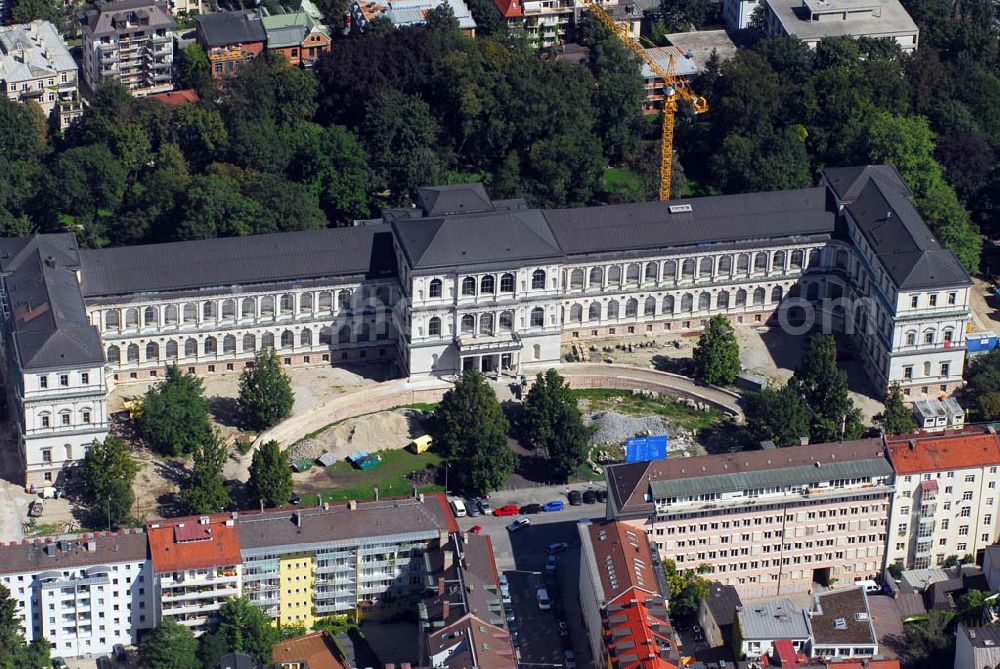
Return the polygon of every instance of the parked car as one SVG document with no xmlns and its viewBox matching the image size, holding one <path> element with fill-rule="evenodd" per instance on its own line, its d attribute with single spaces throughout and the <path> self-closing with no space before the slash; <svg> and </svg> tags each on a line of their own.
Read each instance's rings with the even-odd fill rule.
<svg viewBox="0 0 1000 669">
<path fill-rule="evenodd" d="M 28 513 L 29 517 L 36 518 L 41 516 L 44 510 L 44 506 L 42 500 L 35 500 L 30 503 Z"/>
<path fill-rule="evenodd" d="M 510 532 L 514 532 L 523 528 L 530 524 L 530 520 L 527 518 L 519 518 L 513 522 L 508 525 L 506 529 Z"/>
<path fill-rule="evenodd" d="M 547 560 L 545 567 L 547 572 L 555 572 L 558 566 L 559 560 L 559 555 L 550 555 Z"/>
<path fill-rule="evenodd" d="M 509 585 L 506 575 L 501 573 L 498 579 L 501 597 L 503 604 L 508 605 L 511 603 L 511 599 Z M 513 620 L 513 611 L 508 616 L 508 621 Z"/>
<path fill-rule="evenodd" d="M 546 512 L 553 512 L 560 511 L 564 509 L 564 503 L 560 500 L 553 500 L 548 502 L 543 505 L 543 510 Z"/>
<path fill-rule="evenodd" d="M 466 509 L 468 517 L 477 517 L 482 514 L 476 501 L 477 500 L 470 499 L 466 499 L 465 504 Z"/>
<path fill-rule="evenodd" d="M 68 666 L 66 661 L 60 657 L 54 657 L 51 662 L 53 669 L 67 669 Z"/>
<path fill-rule="evenodd" d="M 492 506 L 488 499 L 482 499 L 477 500 L 477 505 L 482 514 L 488 515 L 492 513 Z"/>
<path fill-rule="evenodd" d="M 607 500 L 607 491 L 604 489 L 599 489 L 596 493 L 598 503 L 605 503 Z"/>
<path fill-rule="evenodd" d="M 473 534 L 477 535 L 481 534 L 482 530 L 483 529 L 481 525 L 477 524 L 471 527 L 470 529 L 470 533 Z"/>
<path fill-rule="evenodd" d="M 512 516 L 519 514 L 519 509 L 518 505 L 514 504 L 509 504 L 493 510 L 493 516 L 497 517 Z"/>
<path fill-rule="evenodd" d="M 593 504 L 597 502 L 597 495 L 595 491 L 591 490 L 585 490 L 582 495 L 582 501 L 586 504 Z"/>
<path fill-rule="evenodd" d="M 564 650 L 564 656 L 566 669 L 576 669 L 575 653 L 571 650 Z"/>
<path fill-rule="evenodd" d="M 540 610 L 550 610 L 552 607 L 552 601 L 549 596 L 548 591 L 544 588 L 539 588 L 536 593 L 536 597 L 538 604 Z"/>
<path fill-rule="evenodd" d="M 290 504 L 297 505 L 301 503 L 301 496 L 296 494 L 292 496 L 289 500 Z"/>
<path fill-rule="evenodd" d="M 565 542 L 556 542 L 548 545 L 547 548 L 547 552 L 551 555 L 557 554 L 563 552 L 569 548 L 569 544 Z"/>
<path fill-rule="evenodd" d="M 465 503 L 462 499 L 456 498 L 451 501 L 451 505 L 453 513 L 456 518 L 461 518 L 467 516 L 467 511 Z"/>
<path fill-rule="evenodd" d="M 535 514 L 543 512 L 543 508 L 540 504 L 534 503 L 520 507 L 520 514 Z"/>
<path fill-rule="evenodd" d="M 578 506 L 582 504 L 582 493 L 577 490 L 571 490 L 568 494 L 568 500 L 571 506 Z"/>
</svg>

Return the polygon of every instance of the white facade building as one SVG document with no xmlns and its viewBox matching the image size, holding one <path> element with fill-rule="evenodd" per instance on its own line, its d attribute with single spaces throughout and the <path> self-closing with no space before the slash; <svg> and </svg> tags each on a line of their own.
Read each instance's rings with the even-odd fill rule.
<svg viewBox="0 0 1000 669">
<path fill-rule="evenodd" d="M 764 31 L 767 36 L 790 36 L 797 37 L 813 48 L 824 38 L 853 37 L 890 38 L 897 42 L 903 52 L 911 53 L 917 49 L 919 38 L 919 29 L 899 0 L 764 0 Z"/>
<path fill-rule="evenodd" d="M 751 27 L 752 17 L 754 12 L 760 4 L 759 0 L 722 0 L 722 18 L 727 28 L 734 31 L 747 29 Z"/>
<path fill-rule="evenodd" d="M 54 117 L 63 131 L 83 113 L 83 107 L 78 90 L 78 68 L 56 27 L 47 21 L 36 20 L 29 23 L 0 27 L 0 89 L 9 99 L 20 102 L 36 102 L 41 108 L 46 117 Z"/>
<path fill-rule="evenodd" d="M 24 637 L 28 641 L 44 638 L 52 643 L 52 656 L 75 657 L 111 654 L 115 644 L 131 645 L 137 642 L 139 633 L 156 626 L 151 565 L 147 557 L 145 532 L 129 531 L 115 534 L 105 533 L 12 545 L 3 548 L 3 559 L 0 563 L 0 583 L 7 587 L 16 603 Z"/>
</svg>

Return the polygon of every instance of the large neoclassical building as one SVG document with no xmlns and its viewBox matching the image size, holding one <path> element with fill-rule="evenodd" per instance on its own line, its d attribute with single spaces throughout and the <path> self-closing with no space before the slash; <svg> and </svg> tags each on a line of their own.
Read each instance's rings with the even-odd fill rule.
<svg viewBox="0 0 1000 669">
<path fill-rule="evenodd" d="M 937 396 L 961 385 L 970 281 L 952 253 L 941 248 L 913 207 L 908 188 L 890 166 L 826 169 L 817 188 L 563 210 L 533 210 L 522 200 L 493 201 L 480 184 L 420 189 L 415 208 L 386 210 L 380 218 L 345 228 L 95 250 L 80 250 L 71 234 L 0 240 L 7 392 L 20 430 L 21 455 L 27 483 L 50 482 L 107 431 L 106 396 L 113 384 L 159 376 L 170 363 L 200 375 L 241 370 L 261 347 L 274 347 L 286 365 L 321 365 L 381 361 L 394 365 L 400 376 L 451 375 L 469 367 L 495 373 L 558 362 L 562 341 L 649 334 L 660 338 L 699 329 L 714 314 L 724 314 L 737 324 L 778 323 L 804 332 L 812 325 L 850 333 L 876 387 L 898 380 L 911 396 Z"/>
</svg>

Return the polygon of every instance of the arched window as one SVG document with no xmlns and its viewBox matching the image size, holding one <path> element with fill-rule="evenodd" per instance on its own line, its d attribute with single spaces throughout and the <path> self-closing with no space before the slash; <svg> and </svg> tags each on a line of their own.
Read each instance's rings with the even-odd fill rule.
<svg viewBox="0 0 1000 669">
<path fill-rule="evenodd" d="M 627 266 L 626 273 L 626 279 L 627 283 L 634 285 L 638 284 L 640 279 L 640 266 L 636 263 L 632 263 Z"/>
<path fill-rule="evenodd" d="M 168 340 L 165 347 L 166 359 L 176 359 L 178 356 L 178 345 L 176 341 L 172 340 Z"/>
<path fill-rule="evenodd" d="M 812 283 L 807 287 L 806 294 L 806 299 L 810 301 L 815 301 L 819 299 L 819 283 Z"/>
<path fill-rule="evenodd" d="M 350 325 L 343 325 L 338 332 L 338 343 L 343 344 L 347 344 L 351 342 L 352 331 Z"/>
<path fill-rule="evenodd" d="M 491 294 L 495 293 L 495 280 L 494 276 L 490 275 L 486 275 L 481 278 L 480 285 L 480 294 Z"/>
<path fill-rule="evenodd" d="M 690 279 L 694 277 L 695 271 L 695 261 L 692 257 L 684 260 L 682 264 L 681 271 L 682 279 Z"/>
<path fill-rule="evenodd" d="M 951 328 L 945 328 L 942 332 L 943 337 L 943 341 L 950 343 L 953 341 L 954 334 L 954 330 Z"/>
<path fill-rule="evenodd" d="M 908 331 L 905 335 L 905 340 L 906 344 L 911 346 L 916 344 L 917 331 Z"/>
<path fill-rule="evenodd" d="M 386 286 L 379 286 L 376 290 L 376 300 L 379 305 L 388 305 L 390 302 L 390 289 Z"/>
<path fill-rule="evenodd" d="M 428 323 L 428 334 L 431 336 L 441 336 L 441 319 L 435 316 L 430 319 Z"/>
<path fill-rule="evenodd" d="M 607 315 L 608 319 L 615 319 L 619 318 L 619 304 L 617 300 L 612 300 L 608 302 L 607 311 Z"/>
<path fill-rule="evenodd" d="M 775 304 L 780 303 L 783 297 L 783 290 L 781 286 L 775 286 L 771 292 L 771 302 Z"/>
<path fill-rule="evenodd" d="M 785 252 L 779 250 L 774 253 L 772 257 L 771 264 L 772 271 L 773 270 L 779 271 L 784 269 L 785 257 Z"/>
<path fill-rule="evenodd" d="M 367 342 L 371 340 L 371 329 L 369 323 L 366 322 L 361 324 L 361 330 L 359 338 L 359 341 L 363 342 Z"/>
<path fill-rule="evenodd" d="M 590 304 L 588 312 L 588 319 L 591 321 L 599 321 L 601 318 L 601 303 L 596 301 Z"/>
<path fill-rule="evenodd" d="M 822 258 L 822 254 L 821 249 L 810 249 L 809 254 L 808 267 L 813 267 L 821 264 Z"/>
<path fill-rule="evenodd" d="M 704 279 L 711 278 L 713 271 L 714 259 L 711 257 L 704 257 L 699 262 L 699 278 Z"/>
<path fill-rule="evenodd" d="M 611 286 L 616 286 L 621 284 L 621 267 L 617 265 L 614 265 L 608 268 L 607 277 L 607 283 Z"/>
<path fill-rule="evenodd" d="M 541 307 L 537 307 L 531 310 L 530 317 L 530 323 L 531 327 L 544 327 L 544 311 Z"/>
<path fill-rule="evenodd" d="M 732 256 L 726 255 L 720 257 L 718 263 L 718 274 L 730 274 L 732 270 Z"/>
<path fill-rule="evenodd" d="M 312 346 L 312 331 L 308 328 L 304 328 L 300 333 L 299 340 L 301 346 Z"/>
<path fill-rule="evenodd" d="M 221 318 L 224 320 L 235 320 L 236 316 L 236 302 L 232 299 L 224 299 L 221 304 Z"/>
<path fill-rule="evenodd" d="M 158 321 L 157 311 L 155 307 L 145 307 L 143 314 L 143 326 L 149 327 L 157 325 Z"/>
<path fill-rule="evenodd" d="M 532 272 L 532 283 L 531 285 L 532 289 L 545 289 L 546 275 L 544 270 L 539 269 Z"/>
<path fill-rule="evenodd" d="M 677 272 L 677 264 L 675 260 L 667 260 L 663 265 L 662 273 L 661 275 L 663 280 L 668 281 L 675 281 Z"/>
<path fill-rule="evenodd" d="M 763 252 L 758 252 L 754 258 L 754 272 L 763 272 L 767 270 L 767 254 Z"/>
<path fill-rule="evenodd" d="M 747 302 L 747 291 L 744 289 L 740 289 L 736 292 L 735 301 L 735 307 L 745 307 Z"/>
<path fill-rule="evenodd" d="M 294 295 L 290 293 L 286 293 L 281 296 L 280 301 L 280 313 L 283 315 L 289 315 L 295 312 L 295 299 Z"/>
<path fill-rule="evenodd" d="M 686 293 L 682 295 L 681 302 L 681 312 L 685 313 L 693 311 L 693 295 L 690 293 Z"/>
<path fill-rule="evenodd" d="M 268 295 L 260 298 L 260 307 L 259 312 L 261 317 L 270 318 L 274 316 L 275 311 L 274 304 L 275 304 L 273 296 Z"/>
<path fill-rule="evenodd" d="M 927 377 L 931 375 L 931 363 L 929 362 L 924 362 L 923 365 L 923 376 Z"/>
<path fill-rule="evenodd" d="M 836 252 L 835 263 L 836 267 L 841 268 L 846 268 L 848 261 L 848 254 L 846 250 L 841 249 Z"/>
<path fill-rule="evenodd" d="M 280 339 L 280 345 L 282 349 L 291 348 L 294 344 L 294 335 L 292 331 L 288 330 L 284 330 L 281 334 Z"/>
<path fill-rule="evenodd" d="M 247 319 L 256 317 L 256 303 L 255 299 L 251 297 L 247 297 L 242 300 L 241 305 L 241 318 Z"/>
<path fill-rule="evenodd" d="M 625 312 L 625 317 L 636 317 L 638 313 L 638 300 L 634 298 L 631 298 L 626 301 Z"/>
<path fill-rule="evenodd" d="M 716 304 L 718 309 L 727 309 L 729 306 L 730 295 L 728 291 L 723 290 L 719 293 L 717 297 Z"/>
<path fill-rule="evenodd" d="M 236 352 L 236 336 L 231 334 L 227 335 L 223 338 L 223 353 L 228 354 L 232 354 Z"/>
<path fill-rule="evenodd" d="M 698 301 L 698 311 L 707 311 L 711 309 L 711 295 L 708 291 L 700 293 Z"/>
<path fill-rule="evenodd" d="M 479 334 L 490 336 L 493 334 L 493 325 L 494 323 L 493 314 L 481 314 L 479 318 Z"/>
<path fill-rule="evenodd" d="M 197 340 L 193 338 L 189 338 L 185 340 L 184 353 L 185 357 L 193 357 L 197 355 L 198 347 Z"/>
<path fill-rule="evenodd" d="M 737 262 L 736 271 L 739 273 L 745 273 L 749 271 L 749 254 L 740 254 L 737 258 Z"/>
<path fill-rule="evenodd" d="M 318 310 L 322 312 L 328 312 L 332 309 L 333 301 L 333 294 L 329 291 L 323 291 L 319 293 L 318 306 Z"/>
<path fill-rule="evenodd" d="M 216 303 L 213 301 L 205 301 L 202 305 L 202 316 L 204 320 L 215 320 L 217 313 L 216 308 Z"/>
<path fill-rule="evenodd" d="M 127 362 L 137 362 L 139 359 L 139 349 L 138 345 L 133 343 L 127 346 Z"/>
<path fill-rule="evenodd" d="M 120 363 L 120 351 L 119 347 L 115 345 L 112 345 L 107 348 L 107 359 L 109 363 Z"/>
<path fill-rule="evenodd" d="M 204 341 L 204 351 L 206 355 L 216 354 L 218 351 L 218 344 L 217 339 L 213 336 L 208 336 Z"/>
<path fill-rule="evenodd" d="M 157 360 L 159 357 L 159 345 L 155 342 L 150 342 L 146 344 L 145 357 L 146 360 Z"/>
<path fill-rule="evenodd" d="M 675 301 L 673 296 L 668 295 L 663 298 L 662 305 L 662 313 L 668 315 L 674 314 Z"/>
<path fill-rule="evenodd" d="M 573 270 L 570 274 L 570 289 L 582 289 L 584 285 L 584 271 L 578 268 Z"/>
<path fill-rule="evenodd" d="M 332 331 L 331 327 L 327 326 L 322 326 L 319 332 L 319 344 L 321 345 L 328 346 L 332 344 Z"/>
<path fill-rule="evenodd" d="M 575 323 L 582 322 L 583 309 L 582 305 L 577 303 L 572 305 L 570 309 L 570 321 Z"/>
<path fill-rule="evenodd" d="M 506 273 L 501 276 L 500 283 L 500 293 L 513 293 L 515 286 L 515 278 L 513 274 L 509 273 Z"/>
<path fill-rule="evenodd" d="M 440 298 L 442 295 L 442 287 L 443 285 L 441 279 L 432 279 L 429 284 L 429 298 Z"/>
<path fill-rule="evenodd" d="M 934 329 L 925 329 L 923 333 L 923 342 L 926 344 L 933 344 L 935 340 L 935 333 Z"/>
<path fill-rule="evenodd" d="M 256 338 L 254 334 L 248 334 L 243 335 L 243 343 L 242 347 L 244 352 L 256 352 Z"/>
<path fill-rule="evenodd" d="M 347 310 L 351 309 L 353 300 L 353 292 L 349 290 L 342 290 L 337 293 L 337 310 Z"/>
<path fill-rule="evenodd" d="M 654 316 L 656 308 L 656 298 L 650 296 L 645 299 L 643 313 L 644 316 Z"/>
<path fill-rule="evenodd" d="M 541 346 L 538 344 L 534 344 L 532 350 L 533 360 L 541 360 Z"/>
<path fill-rule="evenodd" d="M 476 326 L 476 317 L 471 314 L 466 314 L 461 317 L 460 328 L 462 334 L 474 334 Z"/>
<path fill-rule="evenodd" d="M 500 313 L 499 320 L 499 332 L 513 332 L 514 318 L 513 312 L 506 311 Z"/>
<path fill-rule="evenodd" d="M 766 293 L 765 289 L 763 287 L 759 287 L 753 291 L 753 306 L 759 306 L 764 304 Z"/>
<path fill-rule="evenodd" d="M 465 277 L 462 282 L 462 292 L 461 290 L 463 296 L 472 296 L 476 294 L 476 280 L 472 277 Z"/>
<path fill-rule="evenodd" d="M 166 305 L 164 309 L 164 321 L 166 325 L 176 325 L 178 320 L 178 311 L 176 306 L 171 304 L 172 305 Z"/>
<path fill-rule="evenodd" d="M 303 312 L 313 312 L 313 293 L 305 293 L 300 296 L 300 310 Z M 222 315 L 225 319 L 225 310 Z"/>
<path fill-rule="evenodd" d="M 138 309 L 133 308 L 125 309 L 125 327 L 128 329 L 134 329 L 138 327 L 138 323 L 139 315 Z"/>
<path fill-rule="evenodd" d="M 800 249 L 796 249 L 798 250 L 793 250 L 790 256 L 790 269 L 802 269 L 804 262 L 804 252 Z"/>
<path fill-rule="evenodd" d="M 261 347 L 265 349 L 275 349 L 274 342 L 275 344 L 274 334 L 270 332 L 266 332 L 261 335 Z"/>
</svg>

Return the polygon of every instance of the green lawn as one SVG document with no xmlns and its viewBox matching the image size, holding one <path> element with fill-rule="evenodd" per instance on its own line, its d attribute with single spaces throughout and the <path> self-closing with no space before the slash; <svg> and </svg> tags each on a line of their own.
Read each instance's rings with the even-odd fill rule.
<svg viewBox="0 0 1000 669">
<path fill-rule="evenodd" d="M 630 193 L 641 192 L 642 185 L 638 175 L 628 168 L 608 168 L 604 172 L 602 182 L 603 190 L 609 192 Z"/>
<path fill-rule="evenodd" d="M 699 411 L 671 398 L 650 398 L 634 395 L 629 390 L 609 389 L 574 389 L 570 391 L 579 400 L 588 400 L 591 411 L 612 411 L 623 414 L 641 416 L 655 415 L 662 417 L 672 424 L 688 430 L 696 431 L 717 425 L 725 420 L 726 416 L 724 412 L 714 408 L 705 412 Z"/>
<path fill-rule="evenodd" d="M 374 468 L 366 471 L 358 470 L 346 461 L 337 462 L 325 469 L 330 479 L 331 487 L 322 493 L 322 501 L 370 500 L 375 498 L 374 488 L 378 487 L 380 498 L 404 496 L 412 493 L 411 482 L 405 477 L 411 472 L 439 465 L 443 460 L 437 453 L 427 452 L 417 455 L 406 449 L 378 451 L 376 454 L 381 458 L 380 464 Z M 303 495 L 302 503 L 306 505 L 315 505 L 320 501 L 316 493 Z M 433 492 L 442 490 L 441 486 L 429 484 L 418 486 L 418 492 Z"/>
</svg>

